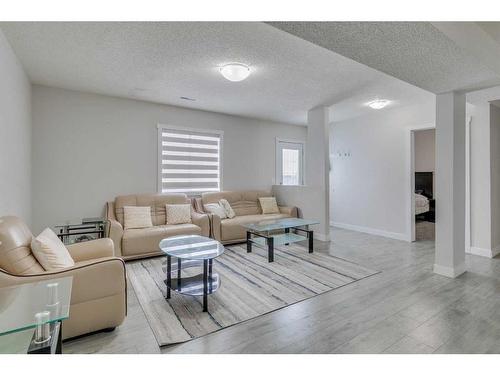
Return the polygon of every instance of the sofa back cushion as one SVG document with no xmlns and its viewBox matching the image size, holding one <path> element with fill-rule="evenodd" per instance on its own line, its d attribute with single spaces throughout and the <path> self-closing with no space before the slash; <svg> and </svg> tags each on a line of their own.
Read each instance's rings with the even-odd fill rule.
<svg viewBox="0 0 500 375">
<path fill-rule="evenodd" d="M 33 237 L 30 231 L 24 222 L 19 218 L 12 216 L 0 217 L 0 268 L 10 273 L 17 275 L 38 274 L 45 271 L 33 255 L 31 249 L 31 242 Z"/>
<path fill-rule="evenodd" d="M 218 203 L 220 199 L 226 199 L 235 212 L 236 216 L 251 215 L 261 214 L 262 212 L 259 202 L 259 197 L 267 197 L 271 196 L 271 193 L 267 191 L 222 191 L 224 192 L 206 193 L 202 193 L 202 200 L 203 204 Z"/>
<path fill-rule="evenodd" d="M 190 201 L 185 194 L 179 193 L 173 193 L 169 194 L 139 194 L 120 196 L 116 197 L 115 202 L 115 214 L 118 221 L 124 226 L 124 213 L 123 206 L 151 206 L 151 213 L 152 223 L 154 226 L 166 224 L 166 204 L 183 204 L 190 203 Z"/>
</svg>

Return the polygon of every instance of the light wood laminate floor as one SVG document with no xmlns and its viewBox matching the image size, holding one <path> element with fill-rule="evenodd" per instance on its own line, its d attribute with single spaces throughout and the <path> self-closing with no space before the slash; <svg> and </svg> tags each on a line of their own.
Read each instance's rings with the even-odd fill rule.
<svg viewBox="0 0 500 375">
<path fill-rule="evenodd" d="M 411 243 L 335 228 L 332 232 L 332 243 L 315 243 L 317 251 L 327 252 L 383 272 L 374 276 L 237 325 L 182 344 L 159 348 L 133 291 L 129 286 L 129 311 L 124 324 L 111 333 L 100 333 L 64 343 L 64 353 L 500 353 L 500 260 L 467 255 L 467 272 L 454 280 L 433 273 L 434 243 L 428 240 Z"/>
</svg>

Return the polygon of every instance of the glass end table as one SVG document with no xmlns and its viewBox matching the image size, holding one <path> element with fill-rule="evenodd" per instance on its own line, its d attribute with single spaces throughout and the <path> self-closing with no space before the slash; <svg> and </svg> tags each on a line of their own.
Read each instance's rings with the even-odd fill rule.
<svg viewBox="0 0 500 375">
<path fill-rule="evenodd" d="M 317 220 L 309 220 L 298 218 L 282 218 L 284 219 L 266 220 L 255 223 L 243 224 L 247 231 L 247 253 L 252 252 L 252 244 L 262 247 L 267 248 L 268 252 L 268 262 L 274 262 L 274 247 L 278 245 L 288 245 L 288 244 L 308 240 L 308 252 L 313 254 L 313 230 L 309 230 L 309 226 L 319 224 Z M 300 234 L 301 232 L 306 234 L 305 236 Z"/>
<path fill-rule="evenodd" d="M 216 292 L 220 285 L 220 278 L 218 274 L 213 272 L 213 260 L 224 253 L 224 246 L 216 240 L 198 235 L 182 235 L 167 238 L 162 240 L 159 245 L 161 250 L 166 254 L 167 258 L 165 283 L 167 287 L 167 294 L 166 299 L 170 299 L 171 295 L 171 290 L 181 294 L 193 296 L 203 296 L 203 311 L 208 312 L 208 295 Z M 183 277 L 182 269 L 203 266 L 203 272 L 193 276 Z M 172 265 L 172 257 L 177 258 L 177 265 Z"/>
<path fill-rule="evenodd" d="M 42 353 L 61 352 L 61 322 L 69 317 L 72 285 L 73 276 L 40 281 L 32 283 L 21 284 L 9 287 L 0 288 L 0 346 L 4 352 L 10 348 L 15 352 L 19 351 L 14 346 L 18 347 L 28 337 L 32 338 L 29 343 L 24 342 L 28 347 L 27 353 Z M 34 334 L 19 333 L 24 331 L 34 332 Z"/>
</svg>

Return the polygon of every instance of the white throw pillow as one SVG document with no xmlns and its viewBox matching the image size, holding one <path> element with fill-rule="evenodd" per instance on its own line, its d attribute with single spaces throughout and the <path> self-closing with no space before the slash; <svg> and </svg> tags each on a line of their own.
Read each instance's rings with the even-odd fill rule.
<svg viewBox="0 0 500 375">
<path fill-rule="evenodd" d="M 151 211 L 151 207 L 131 206 L 124 206 L 124 229 L 136 229 L 143 228 L 152 227 Z"/>
<path fill-rule="evenodd" d="M 222 219 L 228 218 L 227 217 L 226 213 L 223 207 L 218 203 L 211 203 L 209 204 L 205 204 L 204 206 L 204 210 L 209 213 L 219 216 Z"/>
<path fill-rule="evenodd" d="M 226 199 L 221 199 L 219 202 L 220 206 L 223 207 L 227 217 L 230 218 L 234 218 L 236 215 L 234 211 L 229 203 Z"/>
<path fill-rule="evenodd" d="M 57 270 L 72 267 L 75 265 L 74 261 L 63 243 L 49 227 L 44 230 L 37 237 L 32 239 L 31 245 L 32 253 L 44 269 L 47 271 Z"/>
<path fill-rule="evenodd" d="M 184 224 L 192 222 L 191 217 L 191 204 L 166 204 L 166 224 Z"/>
<path fill-rule="evenodd" d="M 262 197 L 264 198 L 259 198 L 259 201 L 262 209 L 262 213 L 265 214 L 271 214 L 280 213 L 275 197 Z"/>
</svg>

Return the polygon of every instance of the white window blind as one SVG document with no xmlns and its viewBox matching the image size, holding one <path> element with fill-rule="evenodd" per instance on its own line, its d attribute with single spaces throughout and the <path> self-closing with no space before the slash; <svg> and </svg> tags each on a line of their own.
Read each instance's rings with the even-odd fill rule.
<svg viewBox="0 0 500 375">
<path fill-rule="evenodd" d="M 209 191 L 220 191 L 221 185 L 221 156 L 222 132 L 213 132 L 198 130 L 171 128 L 160 126 L 158 134 L 159 138 L 159 192 L 179 192 L 194 195 Z"/>
<path fill-rule="evenodd" d="M 304 172 L 304 146 L 303 142 L 286 141 L 278 139 L 276 139 L 276 183 L 283 185 L 304 185 L 304 180 L 303 176 Z"/>
</svg>

